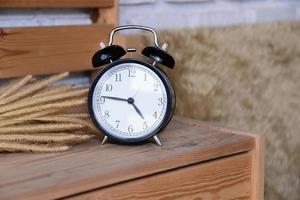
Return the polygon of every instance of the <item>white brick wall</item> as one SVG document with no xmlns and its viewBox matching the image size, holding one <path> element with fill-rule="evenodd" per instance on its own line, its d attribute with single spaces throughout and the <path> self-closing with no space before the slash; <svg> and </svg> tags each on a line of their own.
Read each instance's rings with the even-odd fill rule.
<svg viewBox="0 0 300 200">
<path fill-rule="evenodd" d="M 300 20 L 300 0 L 135 0 L 139 5 L 133 5 L 131 1 L 122 0 L 120 24 L 144 24 L 155 27 L 164 28 L 189 27 L 202 26 L 221 26 L 240 23 L 255 23 L 276 21 L 285 20 Z M 127 2 L 131 2 L 131 4 L 127 4 Z M 145 1 L 145 5 L 141 3 Z"/>
<path fill-rule="evenodd" d="M 87 24 L 91 23 L 89 16 L 90 11 L 85 9 L 21 9 L 23 10 L 15 9 L 0 9 L 0 27 L 28 26 L 41 26 L 54 25 L 77 24 Z"/>
<path fill-rule="evenodd" d="M 221 26 L 240 23 L 255 23 L 285 20 L 300 20 L 300 0 L 120 0 L 120 24 L 141 24 L 163 29 L 170 28 L 205 26 Z M 25 26 L 41 26 L 54 25 L 77 24 L 87 24 L 91 23 L 89 16 L 89 10 L 81 9 L 28 9 L 30 10 L 0 9 L 0 27 Z"/>
</svg>

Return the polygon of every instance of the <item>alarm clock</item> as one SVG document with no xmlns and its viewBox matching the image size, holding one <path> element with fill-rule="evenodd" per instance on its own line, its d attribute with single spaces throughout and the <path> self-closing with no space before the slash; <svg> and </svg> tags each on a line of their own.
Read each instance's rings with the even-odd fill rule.
<svg viewBox="0 0 300 200">
<path fill-rule="evenodd" d="M 175 94 L 170 80 L 167 75 L 159 66 L 164 66 L 170 68 L 174 68 L 175 62 L 172 56 L 169 55 L 166 50 L 167 44 L 165 43 L 160 47 L 158 43 L 157 34 L 154 29 L 149 27 L 132 25 L 118 27 L 112 30 L 108 46 L 100 42 L 101 49 L 95 53 L 92 59 L 92 64 L 94 68 L 107 65 L 95 78 L 90 87 L 88 99 L 88 107 L 91 118 L 96 127 L 105 135 L 101 143 L 104 144 L 108 138 L 121 143 L 134 144 L 141 143 L 153 138 L 156 144 L 163 145 L 157 135 L 164 129 L 172 118 L 175 105 Z M 151 62 L 130 58 L 120 58 L 128 52 L 135 52 L 136 50 L 132 48 L 126 50 L 122 47 L 113 43 L 114 36 L 116 32 L 127 29 L 137 29 L 152 32 L 154 39 L 154 45 L 146 47 L 142 50 L 141 54 L 148 58 Z"/>
</svg>

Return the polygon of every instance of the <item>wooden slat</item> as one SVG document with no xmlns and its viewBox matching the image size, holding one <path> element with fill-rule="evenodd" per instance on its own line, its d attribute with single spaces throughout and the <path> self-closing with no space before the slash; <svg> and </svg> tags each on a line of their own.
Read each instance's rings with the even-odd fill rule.
<svg viewBox="0 0 300 200">
<path fill-rule="evenodd" d="M 265 166 L 265 141 L 264 137 L 255 134 L 251 134 L 252 136 L 255 140 L 255 147 L 252 151 L 252 161 L 253 159 L 252 166 L 252 177 L 251 184 L 252 192 L 251 190 L 252 199 L 259 199 L 263 200 L 264 198 L 264 194 Z"/>
<path fill-rule="evenodd" d="M 140 199 L 147 200 L 159 200 L 168 199 L 172 200 L 201 199 L 216 199 L 229 200 L 236 199 L 243 200 L 250 199 L 251 165 L 251 157 L 250 153 L 244 153 L 244 154 L 201 164 L 199 164 L 148 177 L 128 182 L 86 193 L 68 198 L 68 199 L 79 200 L 136 200 Z"/>
<path fill-rule="evenodd" d="M 112 7 L 115 3 L 111 0 L 0 0 L 0 8 L 99 8 Z"/>
<path fill-rule="evenodd" d="M 0 29 L 0 78 L 22 76 L 26 74 L 30 74 L 34 75 L 39 74 L 46 74 L 64 71 L 77 71 L 91 69 L 91 60 L 93 55 L 99 48 L 99 41 L 108 41 L 109 34 L 113 27 L 112 25 L 85 25 L 83 26 L 44 27 L 26 28 L 14 28 Z"/>
<path fill-rule="evenodd" d="M 209 160 L 242 152 L 250 151 L 253 147 L 254 143 L 253 138 L 234 134 L 225 134 L 220 131 L 200 127 L 198 123 L 184 118 L 175 117 L 167 128 L 159 135 L 164 145 L 160 147 L 150 142 L 142 145 L 134 146 L 118 145 L 109 143 L 101 146 L 98 141 L 92 141 L 79 146 L 68 152 L 52 154 L 2 154 L 0 158 L 0 199 L 39 199 L 60 198 L 69 195 L 91 190 L 97 188 L 102 188 L 114 184 L 139 178 Z"/>
<path fill-rule="evenodd" d="M 93 9 L 93 12 L 91 17 L 93 22 L 95 23 L 108 24 L 113 24 L 116 26 L 120 25 L 119 24 L 119 0 L 110 0 L 115 3 L 113 8 L 99 8 Z"/>
<path fill-rule="evenodd" d="M 264 170 L 265 164 L 265 147 L 264 136 L 255 133 L 247 132 L 239 130 L 232 128 L 225 127 L 221 125 L 212 123 L 202 123 L 207 126 L 208 126 L 213 129 L 221 131 L 225 133 L 232 134 L 242 135 L 246 136 L 251 137 L 253 138 L 255 142 L 254 147 L 251 151 L 252 159 L 252 164 L 251 171 L 252 169 L 251 178 L 251 199 L 256 200 L 256 199 L 263 200 L 264 198 L 264 184 L 265 168 Z"/>
</svg>

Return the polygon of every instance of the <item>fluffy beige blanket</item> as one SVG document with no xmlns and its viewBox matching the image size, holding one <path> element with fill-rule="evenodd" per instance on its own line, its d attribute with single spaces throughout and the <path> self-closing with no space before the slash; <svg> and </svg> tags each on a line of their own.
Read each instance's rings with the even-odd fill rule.
<svg viewBox="0 0 300 200">
<path fill-rule="evenodd" d="M 276 23 L 274 24 L 246 25 L 222 28 L 203 28 L 196 30 L 181 30 L 162 32 L 163 39 L 170 44 L 170 51 L 175 57 L 177 62 L 175 70 L 168 70 L 174 82 L 177 94 L 177 114 L 210 121 L 214 121 L 245 130 L 251 130 L 266 136 L 266 156 L 265 193 L 266 199 L 275 200 L 284 199 L 295 200 L 300 198 L 300 60 L 300 23 Z"/>
</svg>

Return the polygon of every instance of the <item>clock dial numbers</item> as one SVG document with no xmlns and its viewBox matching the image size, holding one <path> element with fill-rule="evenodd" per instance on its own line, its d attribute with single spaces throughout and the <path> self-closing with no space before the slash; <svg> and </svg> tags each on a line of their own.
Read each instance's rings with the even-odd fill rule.
<svg viewBox="0 0 300 200">
<path fill-rule="evenodd" d="M 108 92 L 111 92 L 113 88 L 112 84 L 106 84 L 106 88 L 105 86 L 106 89 L 104 89 Z"/>
<path fill-rule="evenodd" d="M 119 128 L 120 122 L 120 120 L 115 120 L 116 126 L 116 128 Z"/>
<path fill-rule="evenodd" d="M 145 131 L 148 127 L 148 126 L 147 122 L 144 122 L 143 124 L 143 128 Z"/>
<path fill-rule="evenodd" d="M 158 83 L 154 83 L 153 85 L 154 89 L 152 90 L 156 91 L 159 91 L 159 84 Z"/>
<path fill-rule="evenodd" d="M 105 111 L 104 114 L 104 118 L 109 118 L 109 111 Z"/>
<path fill-rule="evenodd" d="M 115 74 L 115 81 L 117 82 L 121 82 L 122 80 L 122 74 Z"/>
<path fill-rule="evenodd" d="M 105 102 L 105 98 L 104 97 L 100 97 L 100 104 L 104 104 Z"/>
<path fill-rule="evenodd" d="M 132 77 L 130 78 L 135 77 L 136 77 L 136 69 L 128 69 L 128 77 Z"/>
<path fill-rule="evenodd" d="M 163 104 L 163 99 L 162 98 L 158 98 L 158 106 L 164 105 Z"/>
<path fill-rule="evenodd" d="M 157 119 L 157 111 L 155 111 L 152 116 L 155 118 L 153 119 Z"/>
<path fill-rule="evenodd" d="M 138 138 L 143 137 L 156 131 L 161 125 L 166 113 L 167 105 L 167 96 L 166 89 L 162 81 L 157 74 L 150 69 L 140 64 L 124 63 L 111 68 L 104 73 L 98 81 L 94 89 L 93 106 L 96 109 L 95 114 L 97 120 L 105 132 L 117 138 Z"/>
<path fill-rule="evenodd" d="M 128 133 L 132 133 L 133 131 L 133 125 L 132 124 L 128 126 Z"/>
</svg>

